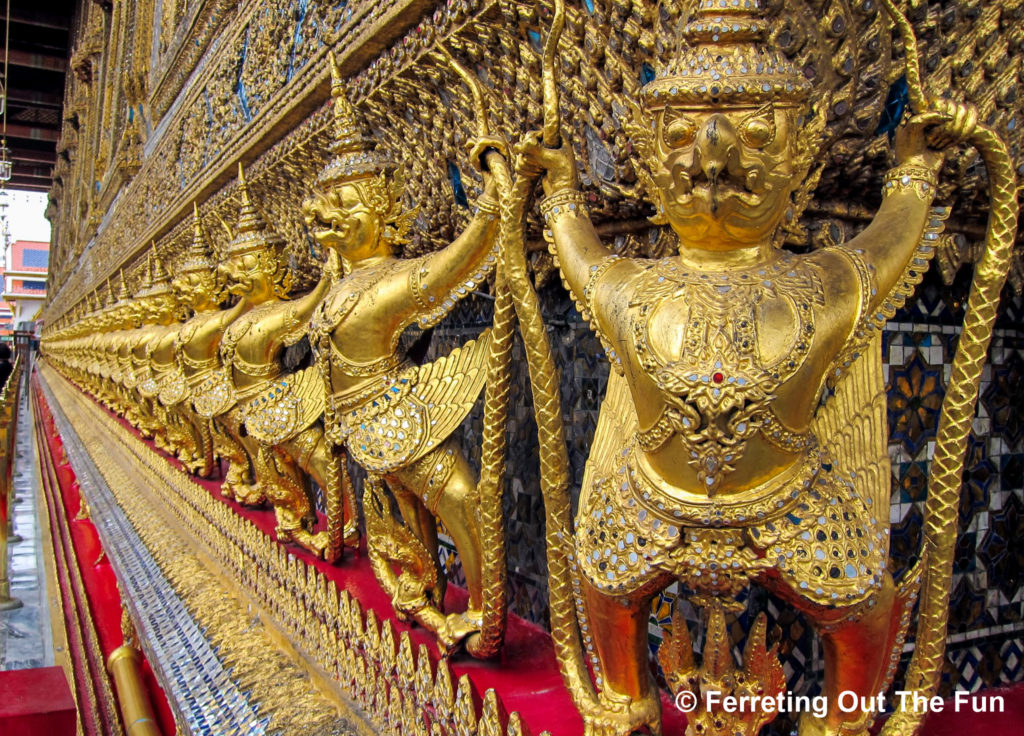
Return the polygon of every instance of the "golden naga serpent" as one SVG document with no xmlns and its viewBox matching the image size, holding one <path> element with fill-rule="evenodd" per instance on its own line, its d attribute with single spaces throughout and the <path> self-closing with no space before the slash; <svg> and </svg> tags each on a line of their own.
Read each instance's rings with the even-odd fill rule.
<svg viewBox="0 0 1024 736">
<path fill-rule="evenodd" d="M 499 233 L 499 256 L 495 279 L 495 301 L 490 352 L 488 357 L 481 450 L 481 469 L 477 490 L 482 558 L 481 581 L 481 631 L 466 641 L 466 648 L 474 657 L 483 658 L 494 656 L 503 644 L 507 614 L 506 557 L 504 534 L 503 499 L 507 449 L 506 425 L 510 384 L 510 363 L 515 315 L 504 262 L 506 249 L 505 223 L 502 217 Z M 484 94 L 479 80 L 439 45 L 439 54 L 469 88 L 477 117 L 477 134 L 486 138 L 490 133 Z M 499 204 L 507 198 L 508 192 L 496 170 L 508 171 L 503 154 L 493 149 L 483 152 L 483 161 L 499 183 Z"/>
<path fill-rule="evenodd" d="M 553 643 L 563 680 L 578 710 L 585 715 L 597 715 L 605 710 L 594 688 L 586 663 L 572 589 L 578 585 L 574 571 L 573 527 L 569 494 L 568 456 L 565 441 L 558 373 L 556 369 L 536 293 L 527 273 L 523 237 L 523 220 L 535 181 L 526 176 L 518 176 L 514 182 L 506 166 L 491 169 L 498 182 L 499 192 L 508 192 L 501 199 L 501 232 L 504 262 L 521 326 L 528 362 L 538 432 L 542 494 L 545 506 L 545 537 L 549 584 L 550 629 Z M 555 62 L 558 44 L 565 21 L 564 0 L 553 0 L 554 13 L 542 54 L 543 113 L 544 117 L 542 138 L 545 145 L 556 147 L 561 144 L 559 100 Z"/>
<path fill-rule="evenodd" d="M 592 714 L 600 708 L 585 662 L 572 593 L 567 582 L 573 580 L 572 525 L 568 488 L 569 484 L 568 461 L 563 425 L 559 381 L 538 299 L 528 274 L 525 255 L 523 222 L 534 181 L 522 175 L 514 180 L 507 162 L 502 156 L 488 155 L 485 161 L 497 184 L 500 210 L 500 263 L 492 340 L 499 341 L 499 315 L 507 308 L 502 283 L 506 285 L 520 323 L 527 359 L 536 417 L 541 471 L 541 488 L 545 506 L 547 560 L 550 583 L 549 601 L 552 638 L 563 679 L 578 709 Z M 554 70 L 554 60 L 565 15 L 563 0 L 556 0 L 553 23 L 545 44 L 543 59 L 544 100 L 545 104 L 544 142 L 556 146 L 560 140 L 557 81 Z M 496 611 L 490 601 L 505 601 L 504 575 L 498 591 L 492 565 L 486 564 L 483 571 L 484 626 L 476 646 L 481 648 L 488 640 L 490 618 L 505 615 Z M 480 82 L 445 53 L 446 59 L 472 91 L 482 132 L 486 133 L 486 116 Z M 487 438 L 485 434 L 480 488 L 486 489 L 487 465 Z M 481 534 L 484 545 L 491 524 L 482 517 Z M 482 515 L 500 507 L 500 503 L 482 504 Z"/>
<path fill-rule="evenodd" d="M 905 689 L 927 697 L 935 694 L 941 672 L 945 647 L 954 548 L 956 543 L 959 500 L 967 441 L 976 407 L 982 371 L 995 322 L 999 298 L 1010 267 L 1018 214 L 1015 174 L 1006 144 L 992 128 L 975 123 L 967 140 L 977 148 L 985 162 L 990 188 L 990 211 L 984 251 L 976 266 L 962 329 L 953 360 L 951 377 L 944 399 L 937 434 L 927 501 L 922 559 L 925 570 L 915 648 L 905 680 Z M 917 45 L 912 26 L 890 0 L 882 0 L 903 40 L 906 62 L 906 76 L 912 106 L 920 113 L 932 109 L 923 91 Z M 912 709 L 896 711 L 882 730 L 883 736 L 910 736 L 919 730 L 924 713 Z"/>
</svg>

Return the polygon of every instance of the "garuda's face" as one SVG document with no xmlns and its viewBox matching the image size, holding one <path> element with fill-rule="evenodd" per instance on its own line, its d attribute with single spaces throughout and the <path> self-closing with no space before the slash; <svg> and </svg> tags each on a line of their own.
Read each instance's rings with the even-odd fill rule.
<svg viewBox="0 0 1024 736">
<path fill-rule="evenodd" d="M 712 250 L 726 250 L 759 244 L 772 237 L 784 217 L 790 202 L 790 195 L 800 182 L 793 182 L 793 146 L 797 111 L 790 107 L 777 107 L 770 103 L 762 106 L 739 106 L 706 110 L 669 107 L 658 113 L 655 135 L 655 158 L 652 171 L 668 221 L 684 246 Z"/>
<path fill-rule="evenodd" d="M 211 304 L 215 300 L 216 278 L 215 273 L 207 272 L 194 272 L 183 273 L 172 281 L 172 287 L 180 303 L 192 309 L 199 309 Z"/>
<path fill-rule="evenodd" d="M 227 285 L 227 289 L 231 294 L 241 296 L 261 296 L 272 292 L 271 276 L 264 265 L 264 259 L 255 250 L 231 256 L 223 261 L 218 268 L 219 274 Z"/>
<path fill-rule="evenodd" d="M 161 322 L 166 320 L 172 315 L 176 301 L 174 295 L 170 292 L 151 296 L 146 299 L 147 315 L 148 320 L 154 322 Z"/>
<path fill-rule="evenodd" d="M 374 255 L 378 247 L 381 230 L 381 218 L 364 203 L 356 184 L 343 184 L 332 188 L 326 193 L 317 193 L 303 204 L 303 213 L 315 239 L 322 247 L 334 249 L 342 256 L 351 260 L 357 260 Z"/>
</svg>

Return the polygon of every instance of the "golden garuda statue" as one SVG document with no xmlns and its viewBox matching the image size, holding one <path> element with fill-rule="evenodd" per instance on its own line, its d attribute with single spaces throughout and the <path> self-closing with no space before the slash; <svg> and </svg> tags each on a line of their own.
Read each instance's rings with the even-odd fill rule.
<svg viewBox="0 0 1024 736">
<path fill-rule="evenodd" d="M 214 418 L 226 440 L 243 449 L 254 470 L 254 486 L 232 487 L 230 493 L 241 502 L 253 504 L 268 499 L 275 508 L 278 538 L 296 543 L 332 561 L 339 559 L 343 542 L 355 544 L 359 537 L 355 511 L 344 477 L 342 456 L 332 452 L 324 441 L 320 418 L 323 412 L 323 386 L 314 367 L 288 375 L 281 364 L 282 350 L 304 338 L 311 314 L 335 279 L 337 267 L 328 262 L 315 289 L 297 299 L 287 300 L 292 278 L 285 263 L 284 242 L 272 232 L 251 200 L 243 172 L 239 166 L 240 211 L 237 225 L 219 268 L 229 291 L 238 301 L 219 341 L 219 365 L 194 392 L 193 403 L 199 414 Z M 316 532 L 317 517 L 309 477 L 315 480 L 324 493 L 327 510 L 327 529 Z"/>
<path fill-rule="evenodd" d="M 805 615 L 824 642 L 827 715 L 803 714 L 800 735 L 867 734 L 872 712 L 844 712 L 837 699 L 844 692 L 871 699 L 891 681 L 922 575 L 925 579 L 915 658 L 908 676 L 907 688 L 928 692 L 938 681 L 963 451 L 1014 228 L 1013 173 L 996 137 L 979 125 L 973 110 L 949 101 L 928 101 L 920 92 L 912 32 L 891 6 L 904 34 L 915 115 L 904 120 L 895 137 L 895 166 L 884 176 L 883 201 L 869 226 L 847 242 L 800 255 L 782 248 L 782 230 L 805 204 L 829 106 L 814 98 L 812 83 L 768 41 L 769 20 L 760 0 L 700 0 L 677 44 L 645 87 L 626 128 L 647 169 L 638 172 L 655 200 L 655 223 L 669 225 L 678 239 L 678 254 L 658 260 L 618 256 L 598 237 L 579 186 L 572 147 L 559 139 L 557 120 L 516 147 L 524 177 L 543 173 L 545 233 L 571 295 L 606 348 L 612 371 L 585 473 L 572 548 L 562 551 L 580 573 L 551 581 L 553 627 L 585 626 L 594 647 L 597 693 L 591 686 L 574 631 L 553 631 L 566 680 L 591 734 L 626 735 L 645 726 L 660 733 L 660 701 L 648 659 L 648 613 L 653 596 L 677 580 L 708 616 L 704 661 L 697 666 L 681 617 L 659 655 L 672 690 L 692 692 L 699 706 L 689 717 L 696 734 L 755 734 L 775 713 L 761 706 L 730 714 L 705 697 L 710 690 L 773 698 L 786 687 L 780 664 L 766 646 L 763 618 L 751 630 L 741 670 L 733 662 L 724 620 L 748 585 L 764 586 Z M 944 147 L 969 139 L 984 152 L 996 196 L 988 252 L 979 267 L 941 424 L 928 504 L 926 560 L 895 585 L 888 568 L 889 477 L 879 330 L 922 279 L 947 211 L 933 208 Z M 916 714 L 899 712 L 886 727 L 891 733 L 910 733 Z M 576 602 L 580 621 L 557 613 Z"/>
<path fill-rule="evenodd" d="M 219 365 L 217 352 L 224 327 L 238 314 L 219 308 L 226 296 L 223 283 L 218 277 L 217 264 L 211 256 L 210 247 L 198 213 L 198 207 L 193 203 L 193 237 L 171 283 L 179 302 L 192 316 L 169 336 L 169 347 L 166 339 L 153 353 L 156 372 L 160 375 L 158 399 L 163 406 L 189 429 L 192 442 L 193 461 L 189 466 L 192 471 L 204 477 L 212 473 L 216 453 L 212 433 L 211 420 L 194 412 L 191 405 L 192 389 L 204 380 L 210 370 Z M 238 468 L 237 462 L 230 467 Z"/>
<path fill-rule="evenodd" d="M 177 299 L 171 287 L 170 279 L 155 248 L 148 259 L 146 276 L 141 289 L 136 296 L 142 306 L 142 326 L 128 334 L 126 344 L 130 359 L 122 365 L 127 367 L 137 414 L 137 427 L 147 436 L 152 436 L 155 445 L 172 454 L 177 454 L 177 443 L 173 437 L 174 431 L 157 399 L 159 388 L 152 364 L 152 350 L 161 338 L 177 331 Z"/>
<path fill-rule="evenodd" d="M 229 324 L 253 307 L 251 300 L 239 297 L 233 305 L 225 307 L 223 303 L 232 289 L 239 290 L 241 286 L 227 283 L 218 261 L 213 258 L 206 234 L 198 215 L 198 207 L 193 207 L 193 238 L 173 284 L 180 297 L 194 312 L 175 335 L 174 348 L 184 388 L 176 376 L 169 380 L 161 398 L 169 407 L 184 403 L 182 411 L 193 415 L 195 424 L 207 424 L 210 449 L 203 450 L 229 462 L 221 490 L 225 496 L 243 503 L 260 503 L 265 499 L 254 481 L 251 454 L 256 454 L 255 445 L 247 447 L 237 435 L 237 421 L 213 421 L 218 417 L 229 414 L 233 407 L 231 387 L 221 368 L 219 349 L 224 332 Z"/>
<path fill-rule="evenodd" d="M 316 180 L 313 196 L 302 205 L 305 218 L 327 259 L 340 258 L 344 275 L 331 288 L 313 316 L 310 340 L 326 387 L 325 424 L 328 438 L 368 471 L 368 486 L 364 498 L 368 551 L 376 573 L 400 616 L 412 618 L 436 632 L 442 644 L 450 647 L 488 626 L 487 645 L 474 636 L 465 644 L 474 655 L 492 654 L 504 625 L 504 561 L 502 528 L 481 529 L 481 503 L 499 504 L 503 477 L 494 454 L 484 452 L 489 484 L 498 490 L 482 491 L 470 465 L 452 436 L 477 400 L 488 374 L 488 365 L 507 361 L 510 333 L 496 341 L 489 332 L 433 362 L 415 366 L 399 347 L 399 337 L 408 326 L 432 327 L 491 273 L 497 261 L 495 184 L 484 169 L 484 194 L 476 201 L 477 214 L 453 244 L 418 259 L 402 259 L 397 254 L 416 212 L 401 209 L 402 176 L 359 128 L 334 65 L 335 135 L 331 159 Z M 443 614 L 444 577 L 438 563 L 436 519 L 440 519 L 454 542 L 465 573 L 469 595 L 467 612 Z M 492 621 L 484 621 L 482 582 L 486 565 L 497 579 Z M 470 157 L 498 156 L 499 140 L 477 138 Z M 484 417 L 492 433 L 504 434 L 504 414 Z M 394 522 L 384 483 L 396 499 L 403 523 Z"/>
</svg>

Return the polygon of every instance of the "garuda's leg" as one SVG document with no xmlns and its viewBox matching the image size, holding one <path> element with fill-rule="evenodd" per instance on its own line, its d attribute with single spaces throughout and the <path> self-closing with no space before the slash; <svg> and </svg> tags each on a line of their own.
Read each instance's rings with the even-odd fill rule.
<svg viewBox="0 0 1024 736">
<path fill-rule="evenodd" d="M 359 537 L 358 515 L 347 474 L 342 468 L 331 468 L 336 463 L 344 462 L 343 458 L 335 456 L 326 441 L 321 423 L 317 422 L 280 445 L 279 449 L 291 457 L 317 484 L 325 495 L 331 493 L 340 494 L 343 529 L 342 534 L 343 545 L 351 547 L 358 547 Z M 328 513 L 332 512 L 328 502 Z"/>
<path fill-rule="evenodd" d="M 839 706 L 840 695 L 845 693 L 844 704 L 848 712 L 853 702 L 870 704 L 883 685 L 890 655 L 900 631 L 898 621 L 894 621 L 895 586 L 890 575 L 885 572 L 881 588 L 870 598 L 847 608 L 826 608 L 803 599 L 797 592 L 772 585 L 768 586 L 803 613 L 822 639 L 825 657 L 825 677 L 824 690 L 829 702 L 827 715 L 823 719 L 806 712 L 800 720 L 799 736 L 865 736 L 878 712 L 873 708 L 844 713 Z"/>
<path fill-rule="evenodd" d="M 194 439 L 196 456 L 193 465 L 193 472 L 203 478 L 211 478 L 215 466 L 214 459 L 215 453 L 212 432 L 212 421 L 189 412 L 186 403 L 181 403 L 178 410 L 182 421 L 187 427 L 190 434 Z"/>
<path fill-rule="evenodd" d="M 255 468 L 258 483 L 273 506 L 277 524 L 276 532 L 279 540 L 293 542 L 322 557 L 328 545 L 327 532 L 314 533 L 316 515 L 307 478 L 288 455 L 274 447 L 262 445 L 257 449 Z"/>
<path fill-rule="evenodd" d="M 651 673 L 648 642 L 648 628 L 651 601 L 658 590 L 671 582 L 667 577 L 646 585 L 639 591 L 622 596 L 611 596 L 596 587 L 583 575 L 580 580 L 583 594 L 586 618 L 600 666 L 600 699 L 606 713 L 591 715 L 587 720 L 595 736 L 628 736 L 645 725 L 654 733 L 660 733 L 661 712 L 659 691 Z"/>
<path fill-rule="evenodd" d="M 224 496 L 246 505 L 259 505 L 265 501 L 265 495 L 253 470 L 258 445 L 251 437 L 241 437 L 241 424 L 239 411 L 236 406 L 223 415 L 216 417 L 213 421 L 214 441 L 218 455 L 229 461 L 229 467 L 221 487 Z"/>
<path fill-rule="evenodd" d="M 479 517 L 476 475 L 454 442 L 449 440 L 409 467 L 398 471 L 387 479 L 392 486 L 399 486 L 421 506 L 414 512 L 409 507 L 414 503 L 400 500 L 403 517 L 428 549 L 436 549 L 436 525 L 425 517 L 424 510 L 441 521 L 451 537 L 463 566 L 469 598 L 468 616 L 478 618 L 481 607 L 481 585 L 482 553 L 479 534 Z"/>
<path fill-rule="evenodd" d="M 381 561 L 375 568 L 391 595 L 396 611 L 418 621 L 435 632 L 443 645 L 450 648 L 481 629 L 481 573 L 483 556 L 479 539 L 478 505 L 475 473 L 453 443 L 449 441 L 417 461 L 386 476 L 385 480 L 398 501 L 404 525 L 391 522 L 389 509 L 367 509 L 367 536 L 371 559 L 386 560 L 402 569 L 397 579 Z M 445 615 L 441 611 L 445 583 L 437 554 L 437 537 L 435 517 L 441 520 L 453 540 L 463 566 L 470 598 L 467 612 Z M 394 540 L 381 539 L 381 535 L 408 538 L 396 552 Z"/>
</svg>

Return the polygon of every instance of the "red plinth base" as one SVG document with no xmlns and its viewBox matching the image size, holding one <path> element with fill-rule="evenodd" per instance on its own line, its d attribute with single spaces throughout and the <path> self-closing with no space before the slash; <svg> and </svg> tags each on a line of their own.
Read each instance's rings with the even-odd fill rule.
<svg viewBox="0 0 1024 736">
<path fill-rule="evenodd" d="M 76 707 L 63 669 L 59 667 L 49 667 L 0 672 L 0 732 L 6 736 L 73 736 L 76 732 Z"/>
<path fill-rule="evenodd" d="M 1006 688 L 992 688 L 965 696 L 961 696 L 961 700 L 946 700 L 940 712 L 931 712 L 926 718 L 921 732 L 922 736 L 1024 736 L 1024 683 Z"/>
</svg>

